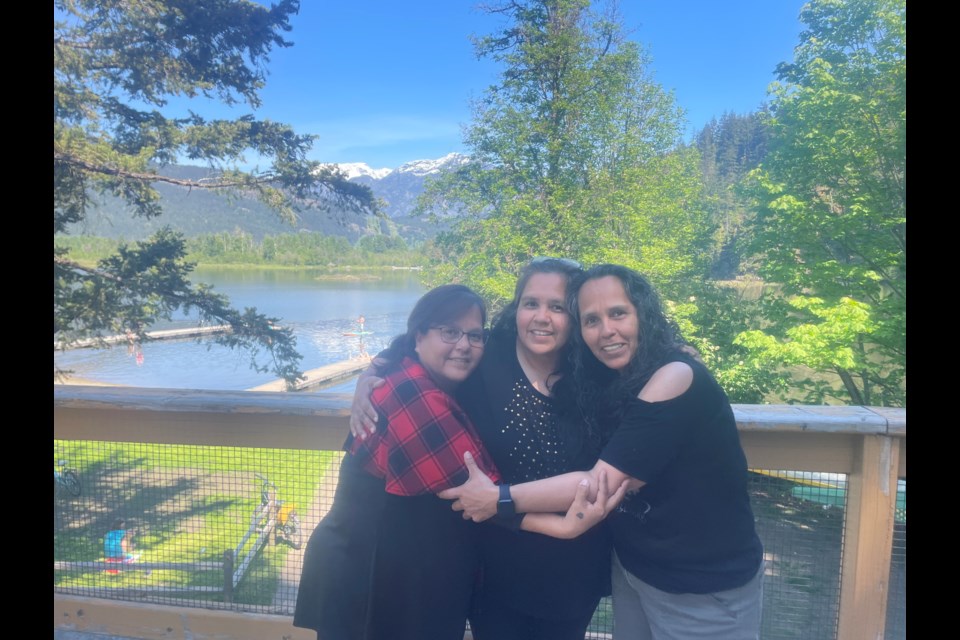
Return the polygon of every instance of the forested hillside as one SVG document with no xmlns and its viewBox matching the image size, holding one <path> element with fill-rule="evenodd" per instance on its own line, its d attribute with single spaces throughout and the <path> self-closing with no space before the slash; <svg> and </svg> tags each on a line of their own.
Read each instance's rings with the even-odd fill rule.
<svg viewBox="0 0 960 640">
<path fill-rule="evenodd" d="M 228 194 L 158 182 L 153 186 L 159 194 L 159 203 L 165 213 L 161 218 L 141 218 L 132 216 L 131 206 L 124 200 L 113 195 L 93 195 L 87 217 L 67 228 L 71 234 L 138 240 L 149 236 L 165 225 L 190 237 L 241 230 L 259 240 L 265 236 L 305 231 L 311 231 L 344 237 L 353 242 L 362 235 L 375 234 L 393 235 L 399 231 L 396 224 L 387 219 L 327 204 L 325 209 L 320 203 L 303 205 L 293 221 L 287 221 L 252 194 L 237 192 Z M 164 168 L 166 175 L 196 181 L 207 179 L 211 174 L 210 170 L 200 167 L 170 165 Z"/>
</svg>

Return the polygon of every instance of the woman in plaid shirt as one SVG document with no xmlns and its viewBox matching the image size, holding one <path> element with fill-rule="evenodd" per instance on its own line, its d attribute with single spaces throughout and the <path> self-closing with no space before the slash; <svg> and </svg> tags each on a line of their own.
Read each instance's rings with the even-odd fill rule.
<svg viewBox="0 0 960 640">
<path fill-rule="evenodd" d="M 592 467 L 601 448 L 587 437 L 575 399 L 569 356 L 573 322 L 566 306 L 568 284 L 583 271 L 580 264 L 568 259 L 544 257 L 531 260 L 519 273 L 513 298 L 495 318 L 482 362 L 455 394 L 501 473 L 501 487 Z M 469 623 L 476 640 L 582 640 L 601 596 L 610 593 L 610 540 L 605 526 L 597 527 L 585 535 L 567 541 L 518 530 L 523 514 L 511 514 L 510 504 L 501 504 L 502 517 L 477 528 L 482 578 L 477 584 Z M 376 412 L 363 402 L 374 379 L 369 377 L 357 387 L 351 427 L 357 434 L 365 413 L 370 412 L 367 428 L 374 428 Z"/>
<path fill-rule="evenodd" d="M 485 308 L 479 296 L 463 285 L 445 285 L 432 290 L 420 299 L 409 316 L 406 333 L 394 339 L 383 356 L 388 363 L 381 372 L 386 380 L 371 396 L 377 415 L 376 431 L 365 438 L 348 437 L 333 506 L 312 535 L 306 550 L 293 625 L 317 630 L 319 640 L 462 640 L 478 563 L 474 528 L 433 494 L 461 484 L 468 478 L 462 456 L 469 450 L 488 474 L 499 477 L 473 426 L 451 394 L 479 365 L 487 338 Z"/>
</svg>

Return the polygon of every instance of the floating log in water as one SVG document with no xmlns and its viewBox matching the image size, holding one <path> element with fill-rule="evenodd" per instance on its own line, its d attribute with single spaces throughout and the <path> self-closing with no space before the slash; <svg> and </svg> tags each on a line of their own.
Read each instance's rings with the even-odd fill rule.
<svg viewBox="0 0 960 640">
<path fill-rule="evenodd" d="M 218 334 L 227 332 L 231 330 L 230 325 L 214 325 L 208 326 L 190 327 L 179 329 L 149 331 L 144 334 L 151 340 L 176 339 Z M 94 338 L 78 340 L 74 342 L 55 344 L 53 348 L 61 350 L 84 348 L 93 348 L 108 344 L 136 343 L 140 340 L 136 336 L 120 335 L 115 335 L 99 338 Z"/>
</svg>

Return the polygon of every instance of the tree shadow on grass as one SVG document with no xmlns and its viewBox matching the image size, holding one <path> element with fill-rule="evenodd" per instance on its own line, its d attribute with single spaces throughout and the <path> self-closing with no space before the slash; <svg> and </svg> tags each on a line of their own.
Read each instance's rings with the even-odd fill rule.
<svg viewBox="0 0 960 640">
<path fill-rule="evenodd" d="M 225 550 L 232 549 L 240 537 L 235 524 L 246 498 L 228 495 L 239 484 L 234 474 L 214 473 L 192 469 L 153 468 L 144 458 L 103 460 L 87 465 L 82 471 L 83 493 L 70 501 L 55 501 L 54 561 L 97 561 L 104 557 L 103 538 L 116 521 L 122 519 L 127 530 L 136 529 L 134 543 L 142 563 L 221 561 Z M 154 587 L 163 584 L 181 586 L 223 586 L 223 574 L 209 570 L 161 570 L 154 572 L 123 571 L 119 577 L 97 569 L 78 568 L 55 573 L 55 585 L 126 587 L 134 583 Z"/>
<path fill-rule="evenodd" d="M 217 458 L 234 453 L 188 446 L 84 441 L 55 441 L 55 459 L 64 459 L 80 475 L 83 488 L 80 496 L 54 500 L 54 561 L 87 562 L 103 559 L 103 538 L 116 519 L 124 519 L 126 528 L 137 528 L 136 551 L 142 555 L 135 564 L 222 562 L 226 550 L 234 551 L 251 525 L 251 517 L 260 500 L 259 485 L 249 468 L 250 460 Z M 224 601 L 222 593 L 159 595 L 149 589 L 160 586 L 223 588 L 223 570 L 150 570 L 132 567 L 109 576 L 104 570 L 85 568 L 55 571 L 55 586 L 58 590 L 95 589 L 98 595 L 158 603 L 207 603 Z M 271 535 L 262 549 L 254 555 L 236 589 L 232 606 L 269 612 L 289 547 L 275 545 Z M 236 568 L 250 548 L 249 543 L 235 560 Z M 114 594 L 117 589 L 130 587 L 136 593 Z"/>
</svg>

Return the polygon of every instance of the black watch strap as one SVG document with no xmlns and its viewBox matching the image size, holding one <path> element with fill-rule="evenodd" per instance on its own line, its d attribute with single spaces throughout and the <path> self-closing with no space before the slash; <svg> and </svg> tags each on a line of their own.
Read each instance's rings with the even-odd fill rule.
<svg viewBox="0 0 960 640">
<path fill-rule="evenodd" d="M 497 505 L 497 518 L 505 520 L 511 519 L 516 515 L 515 506 L 510 493 L 510 485 L 507 483 L 499 485 L 499 499 Z"/>
</svg>

